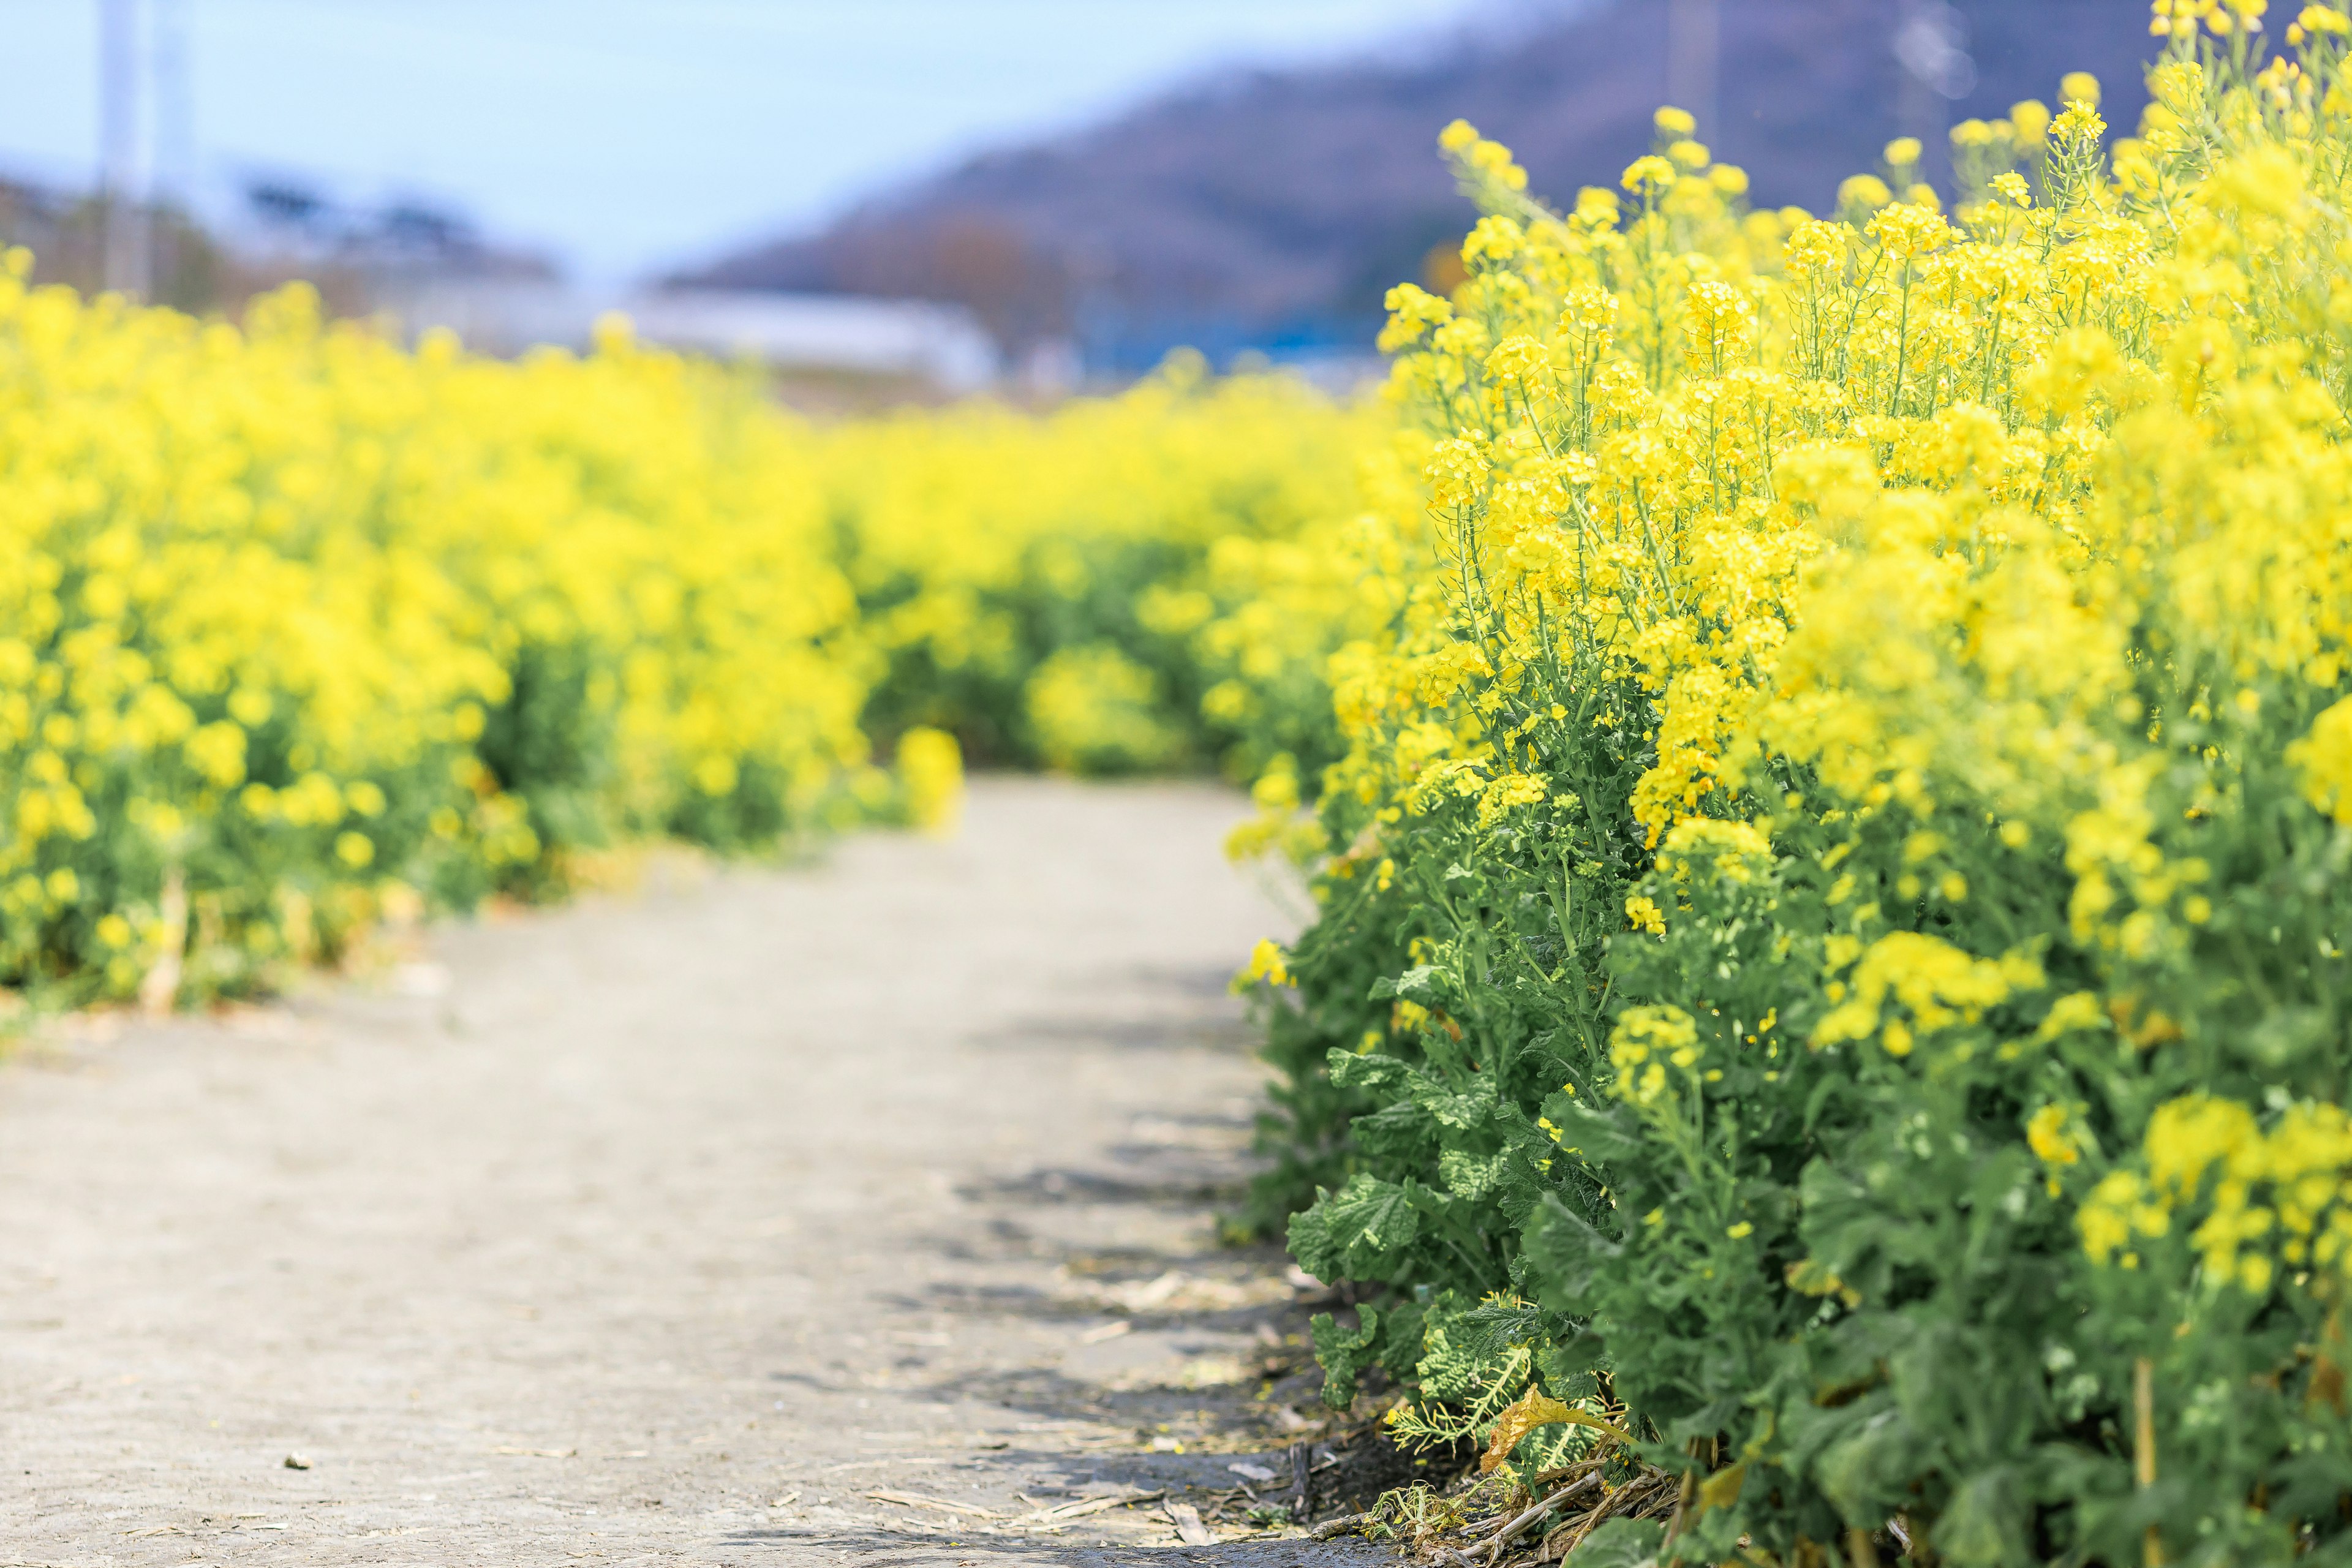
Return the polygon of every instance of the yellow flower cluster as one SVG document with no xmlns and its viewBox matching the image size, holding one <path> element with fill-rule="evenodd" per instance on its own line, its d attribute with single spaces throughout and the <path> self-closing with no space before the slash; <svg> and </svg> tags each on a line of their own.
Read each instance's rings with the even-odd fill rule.
<svg viewBox="0 0 2352 1568">
<path fill-rule="evenodd" d="M 1917 1036 L 1979 1020 L 1987 1009 L 2022 990 L 2038 989 L 2043 981 L 2038 964 L 2022 953 L 2007 954 L 2000 961 L 1977 958 L 1934 935 L 1896 930 L 1872 942 L 1846 979 L 1830 981 L 1826 994 L 1836 1005 L 1817 1024 L 1812 1041 L 1818 1047 L 1875 1037 L 1891 1056 L 1909 1055 Z M 1850 952 L 1859 945 L 1849 936 L 1831 939 L 1833 964 L 1840 948 Z M 1885 1016 L 1888 1002 L 1899 1004 L 1901 1015 Z"/>
<path fill-rule="evenodd" d="M 2137 1269 L 2142 1261 L 2133 1243 L 2167 1235 L 2178 1212 L 2201 1201 L 2202 1216 L 2189 1237 L 2209 1283 L 2235 1284 L 2258 1296 L 2267 1293 L 2283 1272 L 2317 1268 L 2352 1275 L 2352 1119 L 2340 1105 L 2305 1101 L 2289 1106 L 2266 1131 L 2252 1109 L 2234 1100 L 2195 1093 L 2162 1104 L 2149 1120 L 2144 1148 L 2145 1171 L 2119 1168 L 2102 1178 L 2084 1201 L 2079 1215 L 2084 1247 L 2095 1260 Z"/>
<path fill-rule="evenodd" d="M 863 670 L 834 647 L 855 620 L 851 585 L 826 559 L 804 437 L 724 378 L 612 339 L 590 360 L 551 354 L 512 367 L 468 358 L 439 340 L 409 355 L 366 331 L 322 325 L 310 295 L 293 289 L 256 310 L 242 330 L 26 285 L 20 252 L 0 285 L 0 973 L 13 985 L 87 983 L 126 994 L 158 967 L 196 994 L 251 986 L 271 963 L 331 952 L 356 925 L 424 890 L 456 900 L 562 875 L 562 857 L 614 828 L 751 829 L 811 820 L 861 777 Z"/>
<path fill-rule="evenodd" d="M 2258 31 L 2269 8 L 2268 0 L 2153 0 L 2150 31 L 2153 36 L 2186 41 L 2196 39 L 2201 27 L 2222 38 Z M 2329 7 L 2311 5 L 2296 26 L 2306 31 L 2312 27 L 2311 15 L 2341 17 Z"/>
<path fill-rule="evenodd" d="M 1351 507 L 1362 452 L 1376 442 L 1378 410 L 1333 401 L 1279 375 L 1211 379 L 1197 357 L 1181 356 L 1118 398 L 1077 400 L 1040 416 L 986 403 L 856 421 L 822 433 L 821 485 L 848 546 L 845 565 L 863 610 L 862 635 L 887 665 L 869 718 L 884 737 L 913 723 L 952 729 L 980 758 L 1082 772 L 1122 772 L 1200 764 L 1238 746 L 1235 771 L 1255 773 L 1329 726 L 1320 661 L 1353 618 L 1356 576 L 1332 544 Z"/>
<path fill-rule="evenodd" d="M 1823 216 L 1752 210 L 1675 114 L 1618 184 L 1556 210 L 1532 199 L 1511 155 L 1458 125 L 1444 140 L 1481 219 L 1451 297 L 1400 287 L 1384 340 L 1420 490 L 1381 524 L 1398 563 L 1386 633 L 1348 643 L 1330 667 L 1347 752 L 1323 774 L 1323 920 L 1292 949 L 1301 1007 L 1276 1015 L 1282 1100 L 1321 1196 L 1291 1231 L 1319 1259 L 1370 1193 L 1413 1205 L 1436 1242 L 1377 1257 L 1380 1282 L 1467 1296 L 1507 1283 L 1545 1304 L 1559 1356 L 1591 1353 L 1670 1453 L 1715 1452 L 1775 1476 L 1685 1529 L 1684 1560 L 1811 1561 L 1831 1516 L 1861 1529 L 1904 1509 L 1958 1562 L 2151 1559 L 2197 1549 L 2272 1562 L 2337 1535 L 2334 1494 L 2284 1497 L 2295 1456 L 2335 1448 L 2347 1393 L 2341 1310 L 2352 1284 L 2352 1118 L 2346 1111 L 2352 828 L 2352 23 L 2314 5 L 2272 52 L 2262 0 L 2157 0 L 2166 50 L 2136 134 L 2111 142 L 2095 80 L 1957 131 L 1951 199 L 1913 183 L 1923 149 L 1900 141 Z M 2121 1495 L 2133 1433 L 2221 1477 L 2201 1496 L 2137 1502 L 2146 1536 L 2015 1490 L 2026 1456 L 2085 1443 L 2116 1473 L 2067 1498 Z M 1350 1011 L 1370 992 L 1444 998 L 1444 1014 Z M 1864 1370 L 1895 1343 L 1945 1346 L 1914 1373 Z M 1517 1174 L 1471 1194 L 1445 1173 L 1493 1157 Z M 1963 1414 L 1998 1405 L 2017 1420 L 1994 1438 Z"/>
<path fill-rule="evenodd" d="M 1688 1072 L 1697 1064 L 1701 1052 L 1694 1019 L 1680 1007 L 1645 1006 L 1629 1009 L 1618 1021 L 1611 1040 L 1611 1059 L 1616 1070 L 1616 1093 L 1641 1105 L 1654 1102 L 1668 1090 L 1668 1068 Z"/>
<path fill-rule="evenodd" d="M 585 852 L 624 835 L 672 833 L 725 847 L 863 820 L 951 820 L 964 752 L 1086 770 L 1326 759 L 1328 700 L 1320 665 L 1364 596 L 1334 537 L 1377 415 L 1272 375 L 1213 381 L 1183 363 L 1120 398 L 1079 400 L 1042 417 L 984 405 L 816 427 L 773 408 L 752 378 L 637 347 L 616 320 L 587 357 L 551 352 L 502 364 L 437 335 L 409 353 L 363 327 L 329 324 L 299 287 L 261 303 L 239 327 L 27 286 L 20 253 L 0 281 L 0 985 L 164 1000 L 261 987 L 279 966 L 332 956 L 383 914 L 560 890 Z"/>
<path fill-rule="evenodd" d="M 1589 190 L 1568 217 L 1535 205 L 1466 127 L 1447 132 L 1465 184 L 1496 208 L 1464 246 L 1470 279 L 1450 302 L 1407 286 L 1392 294 L 1393 395 L 1442 419 L 1420 452 L 1440 549 L 1401 594 L 1404 636 L 1339 661 L 1340 719 L 1354 744 L 1329 782 L 1391 822 L 1444 795 L 1475 792 L 1504 807 L 1547 797 L 1542 742 L 1580 724 L 1638 723 L 1651 755 L 1631 805 L 1650 842 L 1756 782 L 1775 757 L 1800 763 L 1864 809 L 1931 814 L 1946 795 L 1992 801 L 2014 835 L 2065 843 L 2077 936 L 2139 955 L 2200 918 L 2204 865 L 2158 849 L 2149 792 L 2174 745 L 2159 715 L 2134 713 L 2135 622 L 2158 605 L 2180 646 L 2235 694 L 2206 683 L 2184 718 L 2254 724 L 2272 679 L 2325 692 L 2343 673 L 2352 471 L 2324 328 L 2352 318 L 2337 210 L 2318 198 L 2309 91 L 2283 108 L 2252 86 L 2221 95 L 2193 63 L 2161 68 L 2131 190 L 2103 174 L 2095 82 L 2077 81 L 2036 171 L 1948 216 L 1929 203 L 1888 201 L 1861 223 L 1738 211 L 1697 156 L 1662 152 L 1627 173 L 1636 205 Z M 2352 813 L 2352 706 L 2335 707 L 2289 750 L 2323 809 Z M 1969 880 L 1927 837 L 1901 895 L 1962 901 Z M 1639 716 L 1594 707 L 1627 682 L 1654 697 Z M 1867 944 L 1880 907 L 1856 901 L 1853 934 Z"/>
</svg>

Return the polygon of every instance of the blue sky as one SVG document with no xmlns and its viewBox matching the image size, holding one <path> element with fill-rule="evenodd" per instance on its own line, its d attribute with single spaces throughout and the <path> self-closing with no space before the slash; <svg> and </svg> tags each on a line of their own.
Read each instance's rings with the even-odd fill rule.
<svg viewBox="0 0 2352 1568">
<path fill-rule="evenodd" d="M 221 211 L 247 171 L 304 174 L 349 201 L 414 193 L 461 205 L 493 235 L 545 248 L 585 279 L 619 279 L 823 217 L 866 191 L 990 143 L 1083 121 L 1156 88 L 1233 61 L 1284 62 L 1349 54 L 1459 13 L 1458 0 L 158 0 L 141 3 L 177 8 L 189 66 L 186 123 L 199 205 Z M 81 184 L 93 178 L 98 137 L 96 0 L 0 0 L 0 171 Z"/>
</svg>

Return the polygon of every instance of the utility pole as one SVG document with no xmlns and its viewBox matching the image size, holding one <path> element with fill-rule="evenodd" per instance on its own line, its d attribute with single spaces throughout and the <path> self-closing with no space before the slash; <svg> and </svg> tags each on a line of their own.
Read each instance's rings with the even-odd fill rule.
<svg viewBox="0 0 2352 1568">
<path fill-rule="evenodd" d="M 1671 103 L 1690 112 L 1696 118 L 1699 137 L 1711 139 L 1721 137 L 1720 103 L 1721 18 L 1718 0 L 1668 0 L 1668 97 Z"/>
<path fill-rule="evenodd" d="M 139 0 L 99 0 L 101 143 L 102 281 L 106 289 L 142 297 L 149 291 L 150 241 L 140 171 L 141 121 L 138 23 Z"/>
</svg>

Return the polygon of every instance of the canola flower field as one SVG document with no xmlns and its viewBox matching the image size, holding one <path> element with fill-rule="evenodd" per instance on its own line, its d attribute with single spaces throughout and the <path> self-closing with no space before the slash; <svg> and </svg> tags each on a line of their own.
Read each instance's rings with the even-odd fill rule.
<svg viewBox="0 0 2352 1568">
<path fill-rule="evenodd" d="M 1676 110 L 1618 186 L 1547 206 L 1507 151 L 1457 122 L 1441 142 L 1481 210 L 1453 294 L 1393 290 L 1384 395 L 1338 403 L 1276 375 L 1215 379 L 1181 362 L 1130 392 L 1032 416 L 984 405 L 814 426 L 770 408 L 746 381 L 630 344 L 502 364 L 323 323 L 299 290 L 230 326 L 0 284 L 0 984 L 37 997 L 194 1002 L 253 990 L 420 910 L 561 893 L 605 845 L 657 834 L 736 849 L 859 824 L 945 821 L 964 761 L 1089 772 L 1216 769 L 1252 784 L 1262 813 L 1234 844 L 1307 868 L 1318 918 L 1288 949 L 1263 942 L 1247 968 L 1276 1077 L 1253 1220 L 1363 1304 L 1315 1328 L 1332 1405 L 1375 1402 L 1400 1440 L 1481 1449 L 1485 1492 L 1396 1494 L 1369 1528 L 1427 1544 L 1503 1497 L 1538 1506 L 1494 1544 L 1585 1563 L 2204 1563 L 2352 1560 L 2352 20 L 2326 5 L 2271 17 L 2264 0 L 2155 0 L 2153 103 L 2131 136 L 2111 134 L 2091 79 L 1953 132 L 1954 189 L 1920 183 L 1921 147 L 1897 141 L 1822 215 L 1757 210 Z"/>
<path fill-rule="evenodd" d="M 1366 1306 L 1316 1326 L 1335 1405 L 1377 1365 L 1405 1391 L 1388 1421 L 1407 1440 L 1477 1444 L 1493 1485 L 1561 1501 L 1520 1543 L 1579 1562 L 2095 1563 L 2352 1560 L 2352 700 L 2345 637 L 2352 626 L 2352 98 L 2344 11 L 2313 5 L 2281 26 L 2261 0 L 2156 0 L 2153 102 L 2135 135 L 2111 139 L 2093 79 L 1953 133 L 1958 190 L 1919 184 L 1916 142 L 1846 184 L 1831 216 L 1754 211 L 1675 110 L 1618 187 L 1547 208 L 1507 151 L 1457 123 L 1444 143 L 1483 210 L 1453 297 L 1394 290 L 1391 388 L 1425 485 L 1379 536 L 1400 605 L 1387 636 L 1349 641 L 1329 665 L 1345 750 L 1288 834 L 1316 870 L 1319 921 L 1255 962 L 1283 1082 L 1264 1205 L 1310 1273 L 1357 1282 Z M 1437 1541 L 1471 1504 L 1423 1492 L 1386 1505 L 1396 1532 Z"/>
<path fill-rule="evenodd" d="M 24 284 L 21 254 L 0 280 L 0 984 L 35 999 L 195 1001 L 268 988 L 295 965 L 335 957 L 372 924 L 503 896 L 554 896 L 604 847 L 650 833 L 733 849 L 865 822 L 933 821 L 952 811 L 962 759 L 1101 770 L 1249 764 L 1328 737 L 1318 638 L 1348 622 L 1308 537 L 1349 496 L 1369 416 L 1273 377 L 1211 382 L 1181 362 L 1128 395 L 1033 418 L 984 407 L 819 430 L 772 408 L 740 377 L 635 347 L 617 326 L 596 353 L 498 363 L 430 339 L 410 354 L 359 326 L 325 324 L 299 288 L 264 302 L 239 328 Z M 1327 610 L 1272 619 L 1261 578 Z"/>
</svg>

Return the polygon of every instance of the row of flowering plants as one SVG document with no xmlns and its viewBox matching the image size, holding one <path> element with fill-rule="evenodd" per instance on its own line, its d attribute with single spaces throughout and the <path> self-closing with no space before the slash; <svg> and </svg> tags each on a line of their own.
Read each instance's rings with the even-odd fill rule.
<svg viewBox="0 0 2352 1568">
<path fill-rule="evenodd" d="M 321 321 L 313 295 L 294 289 L 257 305 L 240 327 L 25 283 L 32 258 L 15 251 L 0 281 L 0 987 L 68 1002 L 142 994 L 152 1005 L 252 992 L 305 962 L 335 958 L 377 919 L 561 887 L 580 855 L 631 830 L 740 843 L 887 805 L 894 786 L 867 765 L 853 593 L 827 556 L 803 439 L 720 376 L 611 338 L 602 353 L 500 365 L 435 338 L 412 353 L 365 330 Z"/>
<path fill-rule="evenodd" d="M 1534 202 L 1507 152 L 1457 123 L 1443 141 L 1484 217 L 1452 298 L 1398 289 L 1387 341 L 1424 483 L 1358 547 L 1391 588 L 1389 619 L 1332 661 L 1346 753 L 1324 773 L 1311 828 L 1320 918 L 1287 952 L 1261 949 L 1279 1081 L 1267 1201 L 1307 1270 L 1365 1289 L 1358 1319 L 1317 1325 L 1336 1402 L 1376 1363 L 1406 1387 L 1390 1419 L 1409 1438 L 1476 1438 L 1524 1481 L 1586 1471 L 1648 1500 L 1568 1544 L 1602 1557 L 1805 1564 L 1895 1551 L 1963 1565 L 2352 1560 L 2352 1117 L 2347 1117 L 2352 870 L 2352 111 L 2343 12 L 2316 5 L 2273 35 L 2259 0 L 2157 0 L 2153 102 L 2135 137 L 2110 141 L 2092 80 L 1956 135 L 1957 193 L 1917 184 L 1916 142 L 1844 189 L 1836 216 L 1748 211 L 1744 182 L 1663 111 L 1657 152 L 1562 213 Z"/>
<path fill-rule="evenodd" d="M 341 960 L 379 921 L 563 891 L 613 846 L 664 835 L 734 851 L 860 824 L 950 814 L 963 756 L 1088 772 L 1230 767 L 1292 779 L 1332 754 L 1321 655 L 1357 610 L 1354 588 L 1312 542 L 1353 490 L 1359 447 L 1382 416 L 1274 375 L 1212 379 L 1184 362 L 1135 388 L 1034 416 L 986 404 L 819 426 L 774 406 L 751 376 L 641 347 L 615 322 L 593 353 L 488 360 L 439 333 L 409 349 L 363 324 L 323 321 L 314 294 L 289 289 L 230 324 L 33 284 L 21 250 L 0 267 L 0 1007 L 141 998 L 155 1007 L 268 991 L 309 963 Z"/>
</svg>

